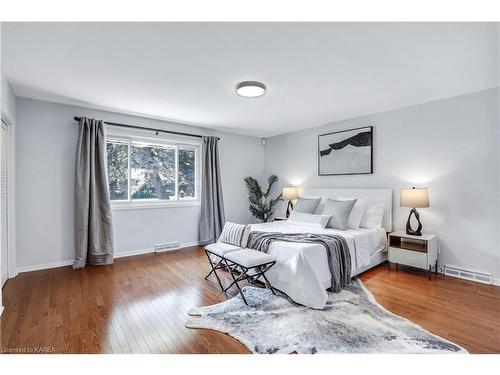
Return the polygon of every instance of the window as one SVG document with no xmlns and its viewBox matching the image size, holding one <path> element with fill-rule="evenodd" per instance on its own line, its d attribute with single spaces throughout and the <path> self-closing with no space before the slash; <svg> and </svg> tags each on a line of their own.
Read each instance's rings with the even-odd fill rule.
<svg viewBox="0 0 500 375">
<path fill-rule="evenodd" d="M 114 208 L 119 207 L 156 206 L 160 205 L 179 204 L 198 201 L 199 193 L 199 178 L 198 174 L 199 144 L 184 144 L 166 141 L 150 140 L 139 138 L 128 138 L 117 136 L 108 136 L 107 145 L 108 179 L 110 198 Z"/>
<path fill-rule="evenodd" d="M 108 172 L 108 180 L 110 196 L 110 200 L 128 200 L 128 143 L 117 141 L 110 141 L 107 142 Z"/>
</svg>

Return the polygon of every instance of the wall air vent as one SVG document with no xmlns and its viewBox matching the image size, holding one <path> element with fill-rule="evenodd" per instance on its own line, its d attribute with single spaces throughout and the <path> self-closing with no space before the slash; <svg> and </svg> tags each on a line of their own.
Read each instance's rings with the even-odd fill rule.
<svg viewBox="0 0 500 375">
<path fill-rule="evenodd" d="M 449 265 L 446 265 L 444 271 L 445 276 L 450 276 L 478 282 L 486 284 L 491 284 L 491 274 L 486 273 L 484 272 L 468 270 L 463 268 Z"/>
<path fill-rule="evenodd" d="M 180 243 L 178 242 L 171 242 L 173 243 L 158 244 L 154 246 L 155 252 L 156 253 L 164 252 L 180 248 Z"/>
</svg>

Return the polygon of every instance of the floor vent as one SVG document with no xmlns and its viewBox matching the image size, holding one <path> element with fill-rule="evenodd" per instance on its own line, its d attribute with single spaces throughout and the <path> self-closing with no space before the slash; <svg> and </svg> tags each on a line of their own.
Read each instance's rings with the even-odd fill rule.
<svg viewBox="0 0 500 375">
<path fill-rule="evenodd" d="M 155 252 L 156 253 L 164 252 L 167 251 L 180 248 L 180 243 L 178 242 L 171 242 L 173 243 L 158 244 L 154 246 Z"/>
<path fill-rule="evenodd" d="M 478 282 L 486 284 L 491 284 L 491 274 L 486 273 L 482 272 L 469 270 L 462 268 L 454 266 L 446 265 L 444 272 L 446 276 L 450 276 Z"/>
</svg>

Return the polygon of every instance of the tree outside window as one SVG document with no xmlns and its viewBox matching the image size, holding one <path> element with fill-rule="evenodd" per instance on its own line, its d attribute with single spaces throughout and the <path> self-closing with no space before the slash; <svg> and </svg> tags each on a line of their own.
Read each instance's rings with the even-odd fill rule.
<svg viewBox="0 0 500 375">
<path fill-rule="evenodd" d="M 111 139 L 107 140 L 108 180 L 111 201 L 177 200 L 188 199 L 196 199 L 196 158 L 198 149 L 194 146 L 182 145 L 161 145 L 129 140 Z"/>
</svg>

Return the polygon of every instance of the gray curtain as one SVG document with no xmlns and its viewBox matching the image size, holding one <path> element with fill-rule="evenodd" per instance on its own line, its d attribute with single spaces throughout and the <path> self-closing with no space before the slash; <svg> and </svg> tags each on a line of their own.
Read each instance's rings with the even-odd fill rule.
<svg viewBox="0 0 500 375">
<path fill-rule="evenodd" d="M 75 260 L 73 264 L 73 269 L 84 268 L 86 264 L 103 265 L 113 263 L 112 218 L 106 171 L 106 146 L 103 121 L 99 121 L 82 117 L 78 125 L 78 137 L 75 173 L 75 216 L 74 220 L 75 240 Z"/>
<path fill-rule="evenodd" d="M 218 149 L 218 137 L 203 137 L 203 147 L 202 151 L 203 165 L 202 185 L 201 196 L 201 215 L 199 225 L 199 241 L 201 245 L 204 245 L 216 242 L 222 231 L 225 221 L 224 207 L 223 200 L 219 162 Z"/>
</svg>

